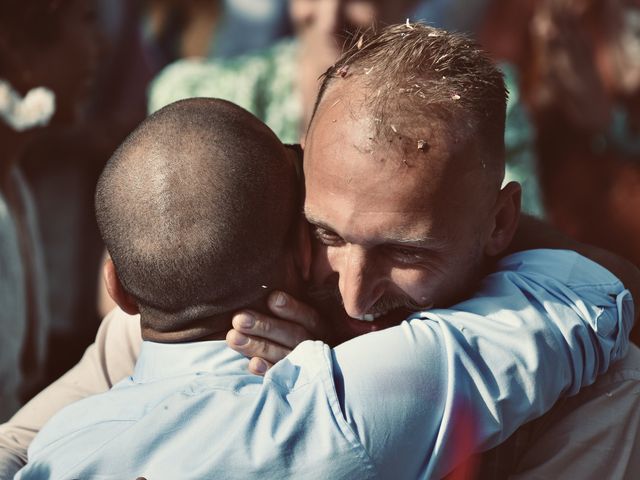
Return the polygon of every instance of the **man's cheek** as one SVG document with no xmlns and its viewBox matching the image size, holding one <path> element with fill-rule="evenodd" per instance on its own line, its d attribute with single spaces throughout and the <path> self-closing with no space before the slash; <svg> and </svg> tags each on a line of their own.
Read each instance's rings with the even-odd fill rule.
<svg viewBox="0 0 640 480">
<path fill-rule="evenodd" d="M 393 269 L 391 273 L 391 281 L 404 295 L 410 299 L 417 305 L 426 307 L 432 305 L 435 300 L 437 290 L 438 282 L 437 274 L 428 272 L 422 269 Z"/>
</svg>

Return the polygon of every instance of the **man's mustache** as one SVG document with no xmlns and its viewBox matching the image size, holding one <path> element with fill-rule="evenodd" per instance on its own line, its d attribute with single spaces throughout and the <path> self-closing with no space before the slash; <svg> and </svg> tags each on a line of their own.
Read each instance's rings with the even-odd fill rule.
<svg viewBox="0 0 640 480">
<path fill-rule="evenodd" d="M 392 295 L 386 294 L 379 299 L 367 313 L 372 314 L 384 314 L 392 311 L 401 308 L 414 312 L 430 308 L 432 304 L 427 306 L 419 304 L 409 297 L 405 295 Z M 329 303 L 331 307 L 338 307 L 343 308 L 344 304 L 338 285 L 322 285 L 320 286 L 310 286 L 308 290 L 308 296 L 316 306 L 320 307 L 325 306 Z"/>
</svg>

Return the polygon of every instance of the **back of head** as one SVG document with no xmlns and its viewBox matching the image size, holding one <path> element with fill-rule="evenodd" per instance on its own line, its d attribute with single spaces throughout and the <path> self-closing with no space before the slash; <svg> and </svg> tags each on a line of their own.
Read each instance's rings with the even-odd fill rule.
<svg viewBox="0 0 640 480">
<path fill-rule="evenodd" d="M 277 266 L 287 250 L 287 244 L 297 205 L 295 169 L 283 145 L 265 125 L 246 111 L 228 102 L 214 99 L 191 99 L 174 103 L 149 116 L 125 141 L 110 159 L 99 180 L 96 193 L 96 212 L 99 228 L 125 291 L 136 299 L 142 316 L 157 331 L 177 331 L 202 318 L 229 312 L 259 299 L 265 292 L 263 285 L 276 286 L 282 281 L 282 269 Z"/>
<path fill-rule="evenodd" d="M 380 124 L 379 133 L 388 133 L 395 118 L 405 117 L 415 124 L 420 118 L 437 127 L 450 143 L 472 149 L 474 158 L 494 184 L 500 185 L 504 172 L 504 140 L 506 92 L 502 74 L 483 50 L 466 36 L 449 32 L 420 23 L 393 25 L 378 30 L 372 29 L 357 37 L 355 42 L 324 75 L 315 111 L 328 90 L 345 80 L 362 84 L 367 93 L 366 107 Z M 420 144 L 419 149 L 428 149 L 430 145 Z"/>
</svg>

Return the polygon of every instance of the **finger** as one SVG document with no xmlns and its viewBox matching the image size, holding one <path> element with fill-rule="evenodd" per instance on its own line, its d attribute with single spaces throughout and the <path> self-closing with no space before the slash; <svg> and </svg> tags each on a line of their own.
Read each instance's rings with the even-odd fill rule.
<svg viewBox="0 0 640 480">
<path fill-rule="evenodd" d="M 235 315 L 232 320 L 233 328 L 237 331 L 255 337 L 259 337 L 292 349 L 303 341 L 311 338 L 311 334 L 301 326 L 292 322 L 280 319 L 267 315 L 252 311 L 244 311 Z"/>
<path fill-rule="evenodd" d="M 249 358 L 255 357 L 259 357 L 273 364 L 285 357 L 292 350 L 278 344 L 262 339 L 245 335 L 233 329 L 227 333 L 226 340 L 229 347 L 245 356 Z"/>
<path fill-rule="evenodd" d="M 274 314 L 281 318 L 298 324 L 312 333 L 317 333 L 321 331 L 321 327 L 319 315 L 315 309 L 297 300 L 291 296 L 283 292 L 275 291 L 270 294 L 268 302 L 269 307 Z"/>
<path fill-rule="evenodd" d="M 273 364 L 261 358 L 257 357 L 254 357 L 250 360 L 248 368 L 251 373 L 262 376 L 273 366 Z"/>
</svg>

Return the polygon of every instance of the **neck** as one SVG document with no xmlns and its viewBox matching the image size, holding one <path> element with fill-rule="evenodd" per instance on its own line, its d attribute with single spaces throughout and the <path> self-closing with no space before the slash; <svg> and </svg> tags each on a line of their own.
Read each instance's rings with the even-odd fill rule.
<svg viewBox="0 0 640 480">
<path fill-rule="evenodd" d="M 167 332 L 160 332 L 156 330 L 142 328 L 142 340 L 160 343 L 187 343 L 218 340 L 224 340 L 227 332 L 208 333 L 193 331 Z"/>
<path fill-rule="evenodd" d="M 140 318 L 142 335 L 143 340 L 161 343 L 186 343 L 217 340 L 224 340 L 228 331 L 232 328 L 230 315 L 225 315 L 225 318 L 216 317 L 201 319 L 190 323 L 185 327 L 173 330 L 167 329 L 159 329 L 155 326 L 161 323 L 151 320 L 142 313 Z"/>
</svg>

